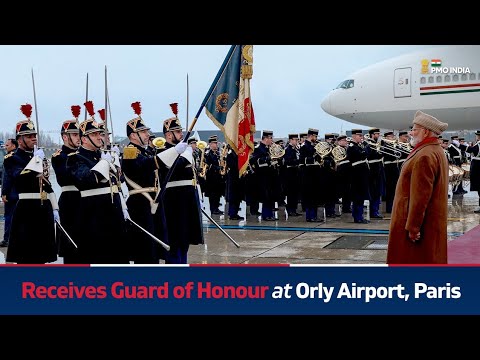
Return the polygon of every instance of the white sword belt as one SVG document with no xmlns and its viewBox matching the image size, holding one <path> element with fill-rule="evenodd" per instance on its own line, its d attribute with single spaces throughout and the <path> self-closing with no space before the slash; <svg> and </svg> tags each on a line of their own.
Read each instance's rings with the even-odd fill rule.
<svg viewBox="0 0 480 360">
<path fill-rule="evenodd" d="M 471 160 L 480 160 L 480 157 L 479 157 L 475 156 L 477 157 L 472 157 Z"/>
<path fill-rule="evenodd" d="M 385 165 L 390 164 L 394 164 L 398 163 L 399 160 L 395 160 L 391 161 L 385 161 L 384 163 Z"/>
<path fill-rule="evenodd" d="M 196 186 L 195 180 L 193 179 L 189 180 L 185 180 L 171 181 L 168 183 L 167 182 L 166 188 L 169 188 L 183 186 Z"/>
<path fill-rule="evenodd" d="M 149 193 L 151 192 L 156 193 L 158 189 L 154 187 L 148 187 L 144 188 L 140 188 L 131 190 L 128 191 L 129 195 L 139 194 L 144 193 Z"/>
<path fill-rule="evenodd" d="M 66 186 L 62 186 L 61 188 L 62 192 L 73 191 L 79 191 L 78 188 L 77 188 L 73 185 L 68 185 Z"/>
<path fill-rule="evenodd" d="M 92 189 L 83 191 L 80 192 L 81 197 L 85 197 L 102 195 L 114 193 L 118 193 L 119 192 L 118 187 L 117 185 L 113 185 L 112 187 L 105 187 L 96 189 Z"/>
<path fill-rule="evenodd" d="M 352 163 L 352 166 L 355 166 L 363 163 L 367 163 L 367 160 L 360 160 L 362 161 L 357 161 Z"/>
<path fill-rule="evenodd" d="M 368 161 L 370 164 L 373 163 L 379 162 L 383 162 L 383 158 L 379 159 L 368 160 Z"/>
<path fill-rule="evenodd" d="M 21 193 L 18 195 L 20 200 L 28 199 L 45 200 L 50 200 L 52 203 L 52 196 L 56 196 L 55 195 L 54 193 L 47 193 L 44 191 L 41 193 Z"/>
</svg>

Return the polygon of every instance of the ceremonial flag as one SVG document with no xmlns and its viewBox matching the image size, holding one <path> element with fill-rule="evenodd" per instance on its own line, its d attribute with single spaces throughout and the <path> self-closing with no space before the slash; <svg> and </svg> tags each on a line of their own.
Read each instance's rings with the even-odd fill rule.
<svg viewBox="0 0 480 360">
<path fill-rule="evenodd" d="M 250 94 L 250 82 L 253 72 L 253 45 L 232 45 L 232 46 L 216 78 L 216 83 L 212 84 L 214 87 L 205 105 L 207 115 L 223 133 L 227 142 L 238 156 L 238 165 L 240 176 L 246 171 L 250 154 L 254 151 L 253 137 L 255 132 L 255 123 Z"/>
</svg>

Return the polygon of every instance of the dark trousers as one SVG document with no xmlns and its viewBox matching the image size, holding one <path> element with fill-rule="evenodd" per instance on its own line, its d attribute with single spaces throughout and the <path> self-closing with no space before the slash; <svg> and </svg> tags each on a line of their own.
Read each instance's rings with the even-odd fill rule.
<svg viewBox="0 0 480 360">
<path fill-rule="evenodd" d="M 370 215 L 373 216 L 371 215 L 375 216 L 380 214 L 379 211 L 380 210 L 381 198 L 377 198 L 379 199 L 372 199 L 370 205 Z"/>
<path fill-rule="evenodd" d="M 326 203 L 325 206 L 325 212 L 327 216 L 330 215 L 335 215 L 335 203 Z"/>
<path fill-rule="evenodd" d="M 11 224 L 12 220 L 13 213 L 16 205 L 16 201 L 10 200 L 5 203 L 4 210 L 5 223 L 4 226 L 4 236 L 3 241 L 8 244 L 10 235 Z"/>
<path fill-rule="evenodd" d="M 219 210 L 220 200 L 221 195 L 213 195 L 209 196 L 210 211 L 212 212 L 213 211 Z"/>
<path fill-rule="evenodd" d="M 262 205 L 262 219 L 269 217 L 271 218 L 274 217 L 273 211 L 274 205 L 274 203 L 269 201 L 270 202 L 263 202 Z"/>
<path fill-rule="evenodd" d="M 250 209 L 250 213 L 251 215 L 255 215 L 258 214 L 259 210 L 259 202 L 257 201 L 250 201 L 250 205 L 249 203 Z"/>
<path fill-rule="evenodd" d="M 318 207 L 308 207 L 305 209 L 306 219 L 307 220 L 313 220 L 317 219 L 317 215 Z"/>
<path fill-rule="evenodd" d="M 187 258 L 189 246 L 188 244 L 185 248 L 185 245 L 179 247 L 177 246 L 171 246 L 170 250 L 165 252 L 165 263 L 168 264 L 187 264 Z"/>
<path fill-rule="evenodd" d="M 238 213 L 240 206 L 240 201 L 233 201 L 229 202 L 228 210 L 228 214 L 229 216 L 233 216 L 238 215 Z"/>
<path fill-rule="evenodd" d="M 361 202 L 357 202 L 353 201 L 352 211 L 352 215 L 355 221 L 361 221 L 364 219 L 363 214 L 364 210 L 363 199 Z"/>
</svg>

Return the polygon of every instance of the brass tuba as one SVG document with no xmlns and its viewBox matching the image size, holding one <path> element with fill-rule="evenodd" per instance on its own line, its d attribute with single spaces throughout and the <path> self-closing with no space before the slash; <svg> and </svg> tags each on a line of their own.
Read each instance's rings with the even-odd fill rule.
<svg viewBox="0 0 480 360">
<path fill-rule="evenodd" d="M 284 156 L 285 152 L 285 150 L 282 146 L 275 143 L 272 143 L 269 147 L 269 153 L 270 157 L 272 160 L 276 160 Z"/>
</svg>

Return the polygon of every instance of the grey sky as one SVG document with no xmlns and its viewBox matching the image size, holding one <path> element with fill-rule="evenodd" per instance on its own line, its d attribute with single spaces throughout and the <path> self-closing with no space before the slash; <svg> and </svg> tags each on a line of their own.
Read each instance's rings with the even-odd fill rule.
<svg viewBox="0 0 480 360">
<path fill-rule="evenodd" d="M 83 117 L 87 71 L 89 75 L 89 99 L 93 101 L 96 111 L 104 107 L 104 67 L 108 68 L 108 85 L 115 136 L 125 136 L 125 123 L 134 116 L 130 103 L 141 101 L 143 120 L 155 131 L 161 131 L 163 120 L 172 115 L 169 104 L 173 102 L 179 102 L 179 116 L 184 127 L 186 123 L 186 76 L 189 75 L 189 113 L 190 121 L 196 113 L 231 45 L 151 45 L 147 46 L 103 45 L 85 46 L 81 45 L 29 46 L 24 45 L 8 46 L 2 45 L 0 49 L 0 107 L 1 131 L 13 131 L 16 122 L 24 118 L 20 111 L 20 105 L 27 103 L 34 104 L 30 69 L 34 69 L 40 130 L 58 132 L 63 121 L 72 118 L 70 105 L 81 105 Z M 251 82 L 252 101 L 258 130 L 274 130 L 274 137 L 286 137 L 288 133 L 305 131 L 310 127 L 319 129 L 321 134 L 328 132 L 342 132 L 358 126 L 335 118 L 325 113 L 320 106 L 321 101 L 331 89 L 335 87 L 351 73 L 364 67 L 395 56 L 430 47 L 426 45 L 306 45 L 298 46 L 254 45 L 254 73 Z M 202 109 L 195 130 L 206 130 L 217 129 Z M 59 134 L 52 133 L 52 137 L 55 141 Z M 31 117 L 35 121 L 35 111 Z"/>
</svg>

